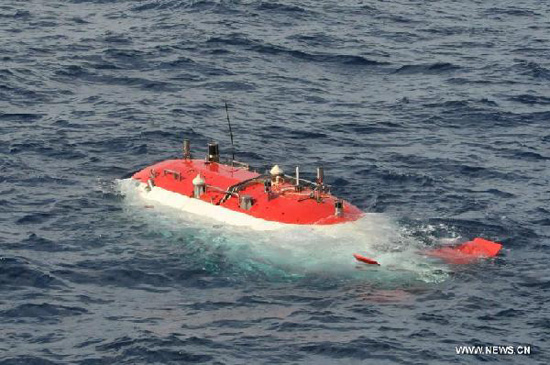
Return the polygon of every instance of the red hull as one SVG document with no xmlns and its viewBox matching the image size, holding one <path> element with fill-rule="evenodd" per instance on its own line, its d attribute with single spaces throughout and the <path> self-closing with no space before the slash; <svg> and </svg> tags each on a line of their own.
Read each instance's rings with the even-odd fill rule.
<svg viewBox="0 0 550 365">
<path fill-rule="evenodd" d="M 193 179 L 200 174 L 206 183 L 206 191 L 197 199 L 235 211 L 247 214 L 260 219 L 288 224 L 311 225 L 330 225 L 354 221 L 360 218 L 364 214 L 361 210 L 346 201 L 343 202 L 343 213 L 339 216 L 335 214 L 335 204 L 337 198 L 328 193 L 320 193 L 320 199 L 313 198 L 314 190 L 310 187 L 303 187 L 297 190 L 290 182 L 291 178 L 285 176 L 281 183 L 273 185 L 269 194 L 265 192 L 263 180 L 269 178 L 243 168 L 234 167 L 214 162 L 206 162 L 202 160 L 167 160 L 146 168 L 134 174 L 133 178 L 144 183 L 151 179 L 155 186 L 176 193 L 193 198 Z M 236 185 L 245 181 L 249 181 L 237 190 L 239 195 L 249 195 L 252 199 L 253 203 L 250 209 L 241 209 L 237 195 L 231 195 L 226 192 Z"/>
</svg>

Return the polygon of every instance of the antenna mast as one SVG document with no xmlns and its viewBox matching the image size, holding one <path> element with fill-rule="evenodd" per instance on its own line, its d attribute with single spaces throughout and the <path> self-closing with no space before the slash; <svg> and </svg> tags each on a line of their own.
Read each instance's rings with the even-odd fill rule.
<svg viewBox="0 0 550 365">
<path fill-rule="evenodd" d="M 230 119 L 228 111 L 228 106 L 227 102 L 224 102 L 225 106 L 226 115 L 229 128 L 231 142 L 232 148 L 232 165 L 235 158 L 235 151 L 234 142 L 231 124 L 230 121 Z"/>
</svg>

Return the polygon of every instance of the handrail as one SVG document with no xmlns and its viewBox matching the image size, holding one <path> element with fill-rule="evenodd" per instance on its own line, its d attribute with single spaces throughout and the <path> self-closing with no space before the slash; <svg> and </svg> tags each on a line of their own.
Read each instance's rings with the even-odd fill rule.
<svg viewBox="0 0 550 365">
<path fill-rule="evenodd" d="M 216 186 L 206 184 L 206 187 L 209 188 L 216 190 L 223 193 L 234 195 L 238 197 L 239 197 L 239 194 L 235 192 L 222 189 Z"/>
<path fill-rule="evenodd" d="M 172 174 L 174 178 L 180 181 L 182 180 L 181 173 L 177 171 L 168 169 L 164 169 L 163 172 L 163 176 L 166 176 L 168 174 Z"/>
<path fill-rule="evenodd" d="M 240 167 L 239 166 L 248 170 L 250 169 L 250 165 L 246 163 L 234 160 L 230 161 L 232 162 L 232 166 L 236 165 L 234 164 L 239 165 L 236 167 Z"/>
<path fill-rule="evenodd" d="M 265 175 L 260 175 L 240 182 L 229 187 L 228 186 L 227 194 L 220 202 L 222 203 L 229 199 L 230 195 L 235 194 L 238 196 L 240 196 L 234 191 L 238 191 L 238 189 L 243 187 L 250 183 L 256 182 L 256 181 L 260 180 L 265 179 Z"/>
<path fill-rule="evenodd" d="M 320 185 L 318 183 L 304 179 L 300 178 L 298 180 L 299 182 L 303 182 L 305 185 L 309 185 L 311 188 L 315 189 L 321 186 L 325 189 L 323 190 L 330 190 L 331 186 L 331 185 L 324 184 Z M 283 177 L 286 179 L 288 179 L 293 182 L 293 185 L 296 185 L 296 177 L 294 176 L 284 175 Z"/>
<path fill-rule="evenodd" d="M 246 163 L 230 159 L 224 159 L 223 162 L 223 164 L 233 167 L 242 168 L 248 170 L 250 170 L 250 165 Z"/>
<path fill-rule="evenodd" d="M 239 198 L 239 194 L 235 192 L 242 189 L 248 185 L 248 184 L 265 181 L 267 179 L 271 179 L 271 177 L 264 174 L 242 181 L 227 188 L 227 190 L 225 191 L 216 187 L 213 187 L 220 191 L 225 192 L 226 196 L 219 201 L 222 203 L 229 199 L 231 195 L 235 195 Z M 319 189 L 321 193 L 324 192 L 330 192 L 330 185 L 320 185 L 314 182 L 304 179 L 299 178 L 299 181 L 303 183 L 311 189 L 315 191 L 315 190 Z M 284 175 L 282 176 L 289 181 L 294 181 L 294 185 L 296 185 L 296 178 L 292 176 Z M 288 187 L 284 189 L 289 190 L 295 187 Z"/>
</svg>

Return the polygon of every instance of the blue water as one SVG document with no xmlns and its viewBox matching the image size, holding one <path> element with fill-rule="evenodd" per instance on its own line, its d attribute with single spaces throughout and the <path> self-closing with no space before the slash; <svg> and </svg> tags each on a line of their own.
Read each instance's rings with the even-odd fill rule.
<svg viewBox="0 0 550 365">
<path fill-rule="evenodd" d="M 550 7 L 539 0 L 503 1 L 292 1 L 73 0 L 31 1 L 3 0 L 0 6 L 0 362 L 4 364 L 198 363 L 227 364 L 292 363 L 330 364 L 521 363 L 549 364 L 550 302 L 549 244 L 550 240 Z M 195 155 L 202 155 L 207 140 L 219 140 L 222 152 L 230 151 L 222 102 L 229 101 L 238 158 L 262 169 L 276 162 L 290 170 L 298 164 L 309 178 L 317 165 L 323 165 L 334 192 L 377 217 L 362 237 L 319 238 L 308 232 L 282 236 L 235 231 L 158 208 L 146 209 L 121 192 L 119 179 L 157 161 L 180 155 L 182 138 L 190 138 Z M 505 246 L 499 258 L 465 266 L 448 266 L 420 256 L 417 250 L 477 236 L 499 241 Z M 532 355 L 455 355 L 457 345 L 532 345 Z M 349 242 L 380 253 L 391 264 L 372 270 L 353 263 Z"/>
</svg>

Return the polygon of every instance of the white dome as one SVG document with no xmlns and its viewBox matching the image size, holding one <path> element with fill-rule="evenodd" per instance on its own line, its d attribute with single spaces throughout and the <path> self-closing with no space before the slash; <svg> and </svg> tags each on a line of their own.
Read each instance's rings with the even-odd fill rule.
<svg viewBox="0 0 550 365">
<path fill-rule="evenodd" d="M 200 172 L 192 181 L 193 185 L 205 185 L 205 181 L 201 175 L 200 176 Z"/>
<path fill-rule="evenodd" d="M 273 176 L 283 175 L 284 173 L 284 171 L 278 166 L 280 165 L 276 165 L 270 170 L 270 174 Z"/>
</svg>

